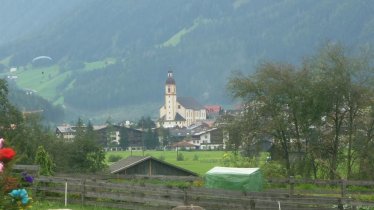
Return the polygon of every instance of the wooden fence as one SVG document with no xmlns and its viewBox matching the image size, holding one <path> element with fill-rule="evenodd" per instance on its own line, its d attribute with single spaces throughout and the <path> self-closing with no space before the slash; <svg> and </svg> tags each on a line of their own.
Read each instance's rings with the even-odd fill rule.
<svg viewBox="0 0 374 210">
<path fill-rule="evenodd" d="M 207 210 L 214 209 L 230 210 L 231 209 L 255 209 L 284 210 L 288 209 L 293 210 L 326 209 L 355 209 L 362 206 L 374 208 L 374 203 L 373 198 L 366 201 L 359 197 L 374 195 L 374 182 L 356 181 L 344 181 L 306 180 L 284 179 L 271 179 L 267 182 L 272 185 L 278 185 L 278 188 L 274 188 L 260 192 L 248 192 L 232 191 L 216 189 L 209 189 L 202 187 L 193 187 L 185 185 L 181 186 L 149 184 L 143 181 L 133 182 L 123 182 L 122 179 L 110 179 L 106 177 L 103 179 L 83 177 L 79 178 L 55 177 L 39 177 L 36 181 L 34 191 L 36 199 L 59 201 L 63 203 L 65 198 L 65 188 L 67 185 L 67 203 L 79 203 L 83 205 L 88 205 L 112 207 L 119 209 L 134 209 L 138 210 L 171 209 L 174 207 L 182 205 L 193 205 L 200 206 Z M 299 189 L 298 184 L 309 184 L 307 183 L 325 186 L 329 186 L 327 190 L 320 190 L 316 191 L 305 189 Z M 353 186 L 360 186 L 362 189 L 349 190 Z"/>
</svg>

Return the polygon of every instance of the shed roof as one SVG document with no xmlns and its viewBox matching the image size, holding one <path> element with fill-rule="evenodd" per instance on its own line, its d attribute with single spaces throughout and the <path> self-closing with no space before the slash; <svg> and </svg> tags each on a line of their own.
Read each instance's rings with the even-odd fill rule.
<svg viewBox="0 0 374 210">
<path fill-rule="evenodd" d="M 113 164 L 109 166 L 110 171 L 112 174 L 124 170 L 141 163 L 150 159 L 169 166 L 170 167 L 176 168 L 176 169 L 184 171 L 192 175 L 193 176 L 197 176 L 197 174 L 196 173 L 180 167 L 166 162 L 155 158 L 151 156 L 129 156 L 129 157 L 122 159 Z"/>
</svg>

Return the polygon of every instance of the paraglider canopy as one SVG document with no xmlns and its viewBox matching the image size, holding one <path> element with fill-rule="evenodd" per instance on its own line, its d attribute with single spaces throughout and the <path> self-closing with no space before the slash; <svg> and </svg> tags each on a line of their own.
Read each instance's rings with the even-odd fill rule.
<svg viewBox="0 0 374 210">
<path fill-rule="evenodd" d="M 51 57 L 47 56 L 39 56 L 32 59 L 32 64 L 34 67 L 38 67 L 49 66 L 53 64 L 53 59 Z"/>
<path fill-rule="evenodd" d="M 47 56 L 39 56 L 32 59 L 33 64 L 34 62 L 39 60 L 46 59 L 52 61 L 53 59 L 51 57 Z"/>
</svg>

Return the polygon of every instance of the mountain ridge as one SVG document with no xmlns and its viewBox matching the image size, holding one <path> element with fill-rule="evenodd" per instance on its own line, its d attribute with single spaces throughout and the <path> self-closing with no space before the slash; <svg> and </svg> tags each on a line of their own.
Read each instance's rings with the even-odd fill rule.
<svg viewBox="0 0 374 210">
<path fill-rule="evenodd" d="M 40 74 L 40 69 L 31 65 L 32 58 L 42 55 L 51 56 L 55 62 L 50 74 L 60 85 L 50 86 L 43 82 L 48 76 L 39 76 L 39 84 L 33 84 L 37 89 L 41 87 L 54 88 L 54 97 L 48 98 L 51 102 L 69 107 L 78 115 L 80 110 L 95 112 L 147 104 L 151 104 L 148 110 L 143 110 L 144 114 L 149 114 L 149 110 L 156 110 L 155 104 L 162 104 L 164 82 L 167 70 L 174 70 L 178 88 L 178 95 L 193 96 L 202 103 L 219 104 L 229 104 L 233 102 L 225 91 L 227 79 L 232 71 L 237 70 L 252 72 L 262 62 L 268 60 L 300 64 L 303 58 L 313 55 L 324 42 L 339 42 L 353 49 L 357 49 L 363 46 L 370 48 L 374 40 L 374 15 L 369 12 L 374 10 L 374 4 L 369 1 L 307 1 L 287 0 L 277 1 L 273 0 L 259 1 L 242 0 L 234 1 L 203 1 L 193 0 L 184 2 L 143 0 L 139 1 L 111 1 L 95 0 L 88 3 L 66 6 L 68 14 L 61 19 L 57 18 L 32 35 L 26 35 L 17 41 L 12 40 L 0 48 L 0 62 L 8 66 L 18 66 Z M 101 63 L 96 67 L 87 67 L 94 63 Z M 29 84 L 20 79 L 19 84 Z M 151 115 L 158 115 L 152 111 Z"/>
</svg>

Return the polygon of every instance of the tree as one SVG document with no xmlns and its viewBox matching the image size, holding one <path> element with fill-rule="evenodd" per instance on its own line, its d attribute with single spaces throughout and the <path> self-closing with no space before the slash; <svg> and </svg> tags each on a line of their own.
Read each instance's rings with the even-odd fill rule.
<svg viewBox="0 0 374 210">
<path fill-rule="evenodd" d="M 138 121 L 137 126 L 137 128 L 145 129 L 150 128 L 154 128 L 156 126 L 155 123 L 156 122 L 153 122 L 149 116 L 147 117 L 142 116 L 142 118 Z"/>
<path fill-rule="evenodd" d="M 101 170 L 105 167 L 105 154 L 103 148 L 99 146 L 98 141 L 96 134 L 93 129 L 92 123 L 89 123 L 87 127 L 83 126 L 83 121 L 79 118 L 76 125 L 76 135 L 74 140 L 71 144 L 69 148 L 69 162 L 70 170 L 82 171 L 83 172 L 89 171 L 94 172 Z"/>
<path fill-rule="evenodd" d="M 145 134 L 144 141 L 146 149 L 154 149 L 159 145 L 157 133 L 155 132 L 150 128 L 148 128 Z"/>
<path fill-rule="evenodd" d="M 37 164 L 40 166 L 40 175 L 48 176 L 53 175 L 54 171 L 54 164 L 52 159 L 48 152 L 45 150 L 43 146 L 39 146 L 36 153 L 35 162 Z"/>
<path fill-rule="evenodd" d="M 308 80 L 309 72 L 305 71 L 298 71 L 292 66 L 287 64 L 273 63 L 268 62 L 261 65 L 255 75 L 247 76 L 240 74 L 233 75 L 229 82 L 228 87 L 234 97 L 243 99 L 245 111 L 239 126 L 236 122 L 230 129 L 237 129 L 241 128 L 239 132 L 230 132 L 230 138 L 233 133 L 242 133 L 240 146 L 243 146 L 244 141 L 247 145 L 254 144 L 269 135 L 275 142 L 275 148 L 279 149 L 286 168 L 289 175 L 293 175 L 296 162 L 304 161 L 305 153 L 305 147 L 302 146 L 303 132 L 311 121 L 304 119 L 309 111 L 305 103 L 309 101 L 308 96 L 305 92 L 306 87 L 308 87 Z"/>
<path fill-rule="evenodd" d="M 288 64 L 274 63 L 268 62 L 260 65 L 255 74 L 246 76 L 239 73 L 234 73 L 228 82 L 228 88 L 234 98 L 238 98 L 243 101 L 244 112 L 241 117 L 226 124 L 226 129 L 231 129 L 230 138 L 232 133 L 238 137 L 229 140 L 239 147 L 244 150 L 247 145 L 270 136 L 274 141 L 274 150 L 280 154 L 288 175 L 297 175 L 310 176 L 312 171 L 315 178 L 319 176 L 334 179 L 343 175 L 337 166 L 346 166 L 346 177 L 351 177 L 353 166 L 360 150 L 355 146 L 359 142 L 363 142 L 370 146 L 370 118 L 368 119 L 367 111 L 373 104 L 372 84 L 373 78 L 373 72 L 369 62 L 361 57 L 348 56 L 344 49 L 339 45 L 328 45 L 315 56 L 305 61 L 301 68 L 296 68 Z M 368 131 L 366 136 L 359 134 L 364 130 Z"/>
<path fill-rule="evenodd" d="M 225 115 L 220 118 L 218 123 L 222 129 L 223 129 L 227 132 L 229 136 L 226 148 L 227 150 L 232 151 L 236 154 L 239 152 L 240 147 L 242 144 L 242 140 L 241 135 L 242 137 L 241 128 L 241 119 L 238 119 L 233 116 L 229 115 Z"/>
<path fill-rule="evenodd" d="M 354 163 L 354 158 L 356 151 L 353 150 L 353 143 L 357 140 L 359 128 L 359 122 L 364 110 L 370 105 L 372 96 L 370 89 L 369 78 L 372 77 L 370 61 L 362 55 L 356 57 L 348 55 L 347 51 L 341 45 L 331 44 L 327 44 L 321 51 L 311 62 L 310 66 L 315 73 L 314 82 L 315 80 L 315 88 L 319 97 L 318 99 L 323 115 L 326 119 L 324 127 L 326 135 L 325 136 L 328 158 L 329 174 L 329 178 L 333 179 L 339 176 L 343 176 L 337 170 L 340 160 L 346 159 L 346 177 L 350 178 L 352 171 L 352 167 Z"/>
<path fill-rule="evenodd" d="M 21 164 L 33 164 L 35 160 L 35 155 L 39 144 L 40 145 L 48 145 L 54 137 L 42 126 L 41 122 L 41 118 L 39 115 L 35 114 L 24 116 L 9 102 L 8 97 L 8 87 L 6 81 L 0 79 L 0 135 L 9 140 L 9 144 L 13 146 L 18 152 L 17 161 Z"/>
<path fill-rule="evenodd" d="M 125 148 L 129 147 L 129 142 L 128 137 L 127 128 L 123 127 L 120 130 L 120 139 L 119 144 L 122 149 L 127 149 Z"/>
<path fill-rule="evenodd" d="M 363 119 L 361 129 L 362 127 L 362 131 L 358 133 L 357 138 L 357 143 L 353 145 L 355 150 L 360 151 L 357 155 L 358 157 L 358 168 L 359 168 L 357 177 L 361 179 L 372 179 L 372 175 L 374 172 L 374 116 L 374 106 L 373 105 L 365 112 L 365 116 Z"/>
<path fill-rule="evenodd" d="M 165 147 L 170 144 L 169 143 L 170 135 L 169 130 L 161 126 L 157 130 L 157 134 L 159 138 L 160 136 L 160 142 L 162 147 Z"/>
<path fill-rule="evenodd" d="M 15 131 L 19 127 L 15 126 L 18 125 L 22 124 L 23 120 L 21 113 L 9 102 L 8 97 L 8 86 L 6 81 L 2 79 L 0 79 L 0 117 L 1 115 L 0 122 L 0 135 L 8 139 L 14 139 L 12 138 L 8 138 L 9 135 L 15 135 Z"/>
</svg>

